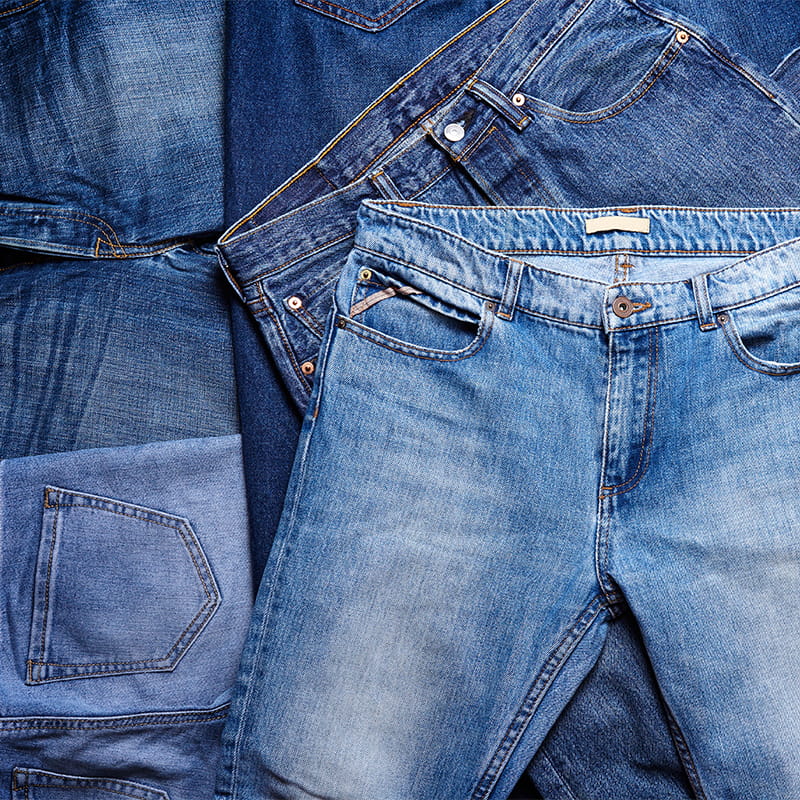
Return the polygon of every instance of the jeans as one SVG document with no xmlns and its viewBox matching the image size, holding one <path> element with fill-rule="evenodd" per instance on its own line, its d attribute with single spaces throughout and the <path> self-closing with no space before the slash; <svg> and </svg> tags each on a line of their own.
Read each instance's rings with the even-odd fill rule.
<svg viewBox="0 0 800 800">
<path fill-rule="evenodd" d="M 634 612 L 697 796 L 785 798 L 799 794 L 795 626 L 787 611 L 798 591 L 797 412 L 800 216 L 797 212 L 636 207 L 581 210 L 461 208 L 403 203 L 365 203 L 326 331 L 286 507 L 258 600 L 250 681 L 237 699 L 238 727 L 228 742 L 228 797 L 477 798 L 506 796 L 599 653 L 608 621 L 624 601 Z"/>
<path fill-rule="evenodd" d="M 227 292 L 209 241 L 222 222 L 222 5 L 189 3 L 4 2 L 0 2 L 0 38 L 3 44 L 0 210 L 2 444 L 0 522 L 0 791 L 17 798 L 189 800 L 212 794 L 220 737 L 252 606 L 249 541 Z"/>
</svg>

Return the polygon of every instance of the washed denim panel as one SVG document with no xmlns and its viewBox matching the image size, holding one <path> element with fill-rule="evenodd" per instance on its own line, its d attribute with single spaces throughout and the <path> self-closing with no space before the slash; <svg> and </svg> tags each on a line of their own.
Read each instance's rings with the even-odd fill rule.
<svg viewBox="0 0 800 800">
<path fill-rule="evenodd" d="M 404 0 L 357 0 L 335 3 L 324 0 L 261 0 L 257 2 L 230 3 L 226 8 L 226 178 L 225 199 L 226 219 L 233 223 L 299 168 L 396 80 L 495 4 L 490 0 Z"/>
<path fill-rule="evenodd" d="M 798 666 L 790 618 L 783 611 L 797 592 L 796 465 L 792 416 L 799 345 L 789 325 L 797 311 L 799 213 L 649 208 L 596 210 L 454 209 L 397 204 L 363 210 L 356 245 L 340 280 L 284 514 L 262 588 L 248 649 L 258 645 L 247 690 L 237 701 L 239 727 L 230 741 L 232 780 L 218 789 L 218 797 L 505 797 L 599 654 L 610 615 L 629 603 L 670 710 L 697 793 L 719 798 L 796 796 L 798 789 L 794 680 Z M 651 234 L 584 232 L 587 219 L 608 215 L 649 219 Z"/>
<path fill-rule="evenodd" d="M 0 15 L 0 51 L 6 53 L 0 85 L 0 116 L 3 120 L 0 190 L 0 239 L 30 249 L 61 245 L 66 253 L 124 252 L 130 246 L 220 229 L 222 220 L 222 3 L 163 0 L 113 4 L 80 0 L 42 0 L 16 3 Z"/>
<path fill-rule="evenodd" d="M 235 435 L 76 451 L 2 461 L 2 582 L 3 592 L 0 732 L 0 770 L 10 790 L 14 769 L 41 770 L 81 778 L 91 777 L 145 784 L 176 798 L 193 799 L 211 792 L 219 749 L 217 744 L 252 606 L 252 588 L 249 575 L 249 533 L 244 497 L 240 437 Z"/>
<path fill-rule="evenodd" d="M 238 433 L 230 326 L 224 285 L 211 252 L 189 248 L 176 248 L 157 256 L 133 259 L 88 260 L 64 259 L 10 251 L 0 280 L 0 303 L 5 311 L 0 322 L 3 345 L 0 363 L 0 416 L 3 434 L 2 455 L 7 458 L 60 451 L 144 443 L 152 441 Z"/>
</svg>

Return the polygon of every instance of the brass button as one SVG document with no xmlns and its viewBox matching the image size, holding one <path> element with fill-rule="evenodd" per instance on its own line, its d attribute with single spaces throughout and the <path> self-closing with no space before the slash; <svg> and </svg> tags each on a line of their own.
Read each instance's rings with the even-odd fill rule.
<svg viewBox="0 0 800 800">
<path fill-rule="evenodd" d="M 465 135 L 465 130 L 462 125 L 455 123 L 450 123 L 444 129 L 444 135 L 447 140 L 454 143 L 462 140 Z"/>
<path fill-rule="evenodd" d="M 630 316 L 634 313 L 634 305 L 630 299 L 621 295 L 614 300 L 612 304 L 612 310 L 617 316 L 624 319 Z"/>
<path fill-rule="evenodd" d="M 310 361 L 305 361 L 301 366 L 301 370 L 304 375 L 310 375 L 314 373 L 315 367 L 314 363 Z"/>
<path fill-rule="evenodd" d="M 524 94 L 520 93 L 515 93 L 512 97 L 512 104 L 516 106 L 520 107 L 524 105 L 526 100 Z"/>
<path fill-rule="evenodd" d="M 681 30 L 676 33 L 677 42 L 684 44 L 689 41 L 690 36 L 688 32 Z"/>
<path fill-rule="evenodd" d="M 721 313 L 717 315 L 717 321 L 721 324 L 725 325 L 724 324 L 728 322 L 729 318 L 728 314 L 724 312 Z"/>
<path fill-rule="evenodd" d="M 363 269 L 359 274 L 360 280 L 368 281 L 372 278 L 372 274 L 371 270 L 367 269 Z"/>
<path fill-rule="evenodd" d="M 290 308 L 294 310 L 298 310 L 298 309 L 302 308 L 303 304 L 301 299 L 297 296 L 293 296 L 288 299 L 287 303 Z"/>
</svg>

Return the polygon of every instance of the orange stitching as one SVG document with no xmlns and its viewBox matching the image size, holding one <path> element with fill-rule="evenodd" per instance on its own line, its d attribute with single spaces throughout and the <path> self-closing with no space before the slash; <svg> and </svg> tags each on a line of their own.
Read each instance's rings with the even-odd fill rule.
<svg viewBox="0 0 800 800">
<path fill-rule="evenodd" d="M 521 157 L 508 139 L 496 126 L 493 126 L 486 135 L 487 140 L 493 133 L 496 134 L 496 139 L 505 149 L 514 162 L 516 170 L 547 197 L 550 201 L 555 202 L 555 198 L 552 195 L 535 176 L 522 168 Z"/>
<path fill-rule="evenodd" d="M 257 284 L 259 294 L 264 305 L 264 310 L 269 316 L 277 330 L 283 344 L 285 352 L 289 355 L 290 360 L 297 375 L 307 390 L 310 390 L 310 385 L 300 369 L 289 341 L 284 332 L 280 322 L 268 304 L 260 283 Z"/>
<path fill-rule="evenodd" d="M 408 3 L 408 10 L 419 4 L 423 0 L 413 0 L 409 4 L 408 0 L 401 0 L 378 17 L 371 17 L 349 8 L 334 3 L 329 0 L 325 0 L 321 3 L 319 2 L 315 3 L 310 0 L 295 0 L 298 4 L 314 10 L 324 10 L 325 5 L 332 6 L 346 12 L 370 21 L 371 22 L 377 22 L 390 14 L 405 3 Z"/>
</svg>

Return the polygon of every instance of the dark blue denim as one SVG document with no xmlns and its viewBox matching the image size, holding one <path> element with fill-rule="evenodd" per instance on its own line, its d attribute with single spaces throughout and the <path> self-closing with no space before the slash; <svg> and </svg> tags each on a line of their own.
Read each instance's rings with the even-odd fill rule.
<svg viewBox="0 0 800 800">
<path fill-rule="evenodd" d="M 194 800 L 211 794 L 223 723 L 252 604 L 249 541 L 226 284 L 209 243 L 222 224 L 222 3 L 191 0 L 115 3 L 62 0 L 0 0 L 0 42 L 4 54 L 0 96 L 0 303 L 2 307 L 0 517 L 0 793 L 21 798 Z"/>
</svg>

